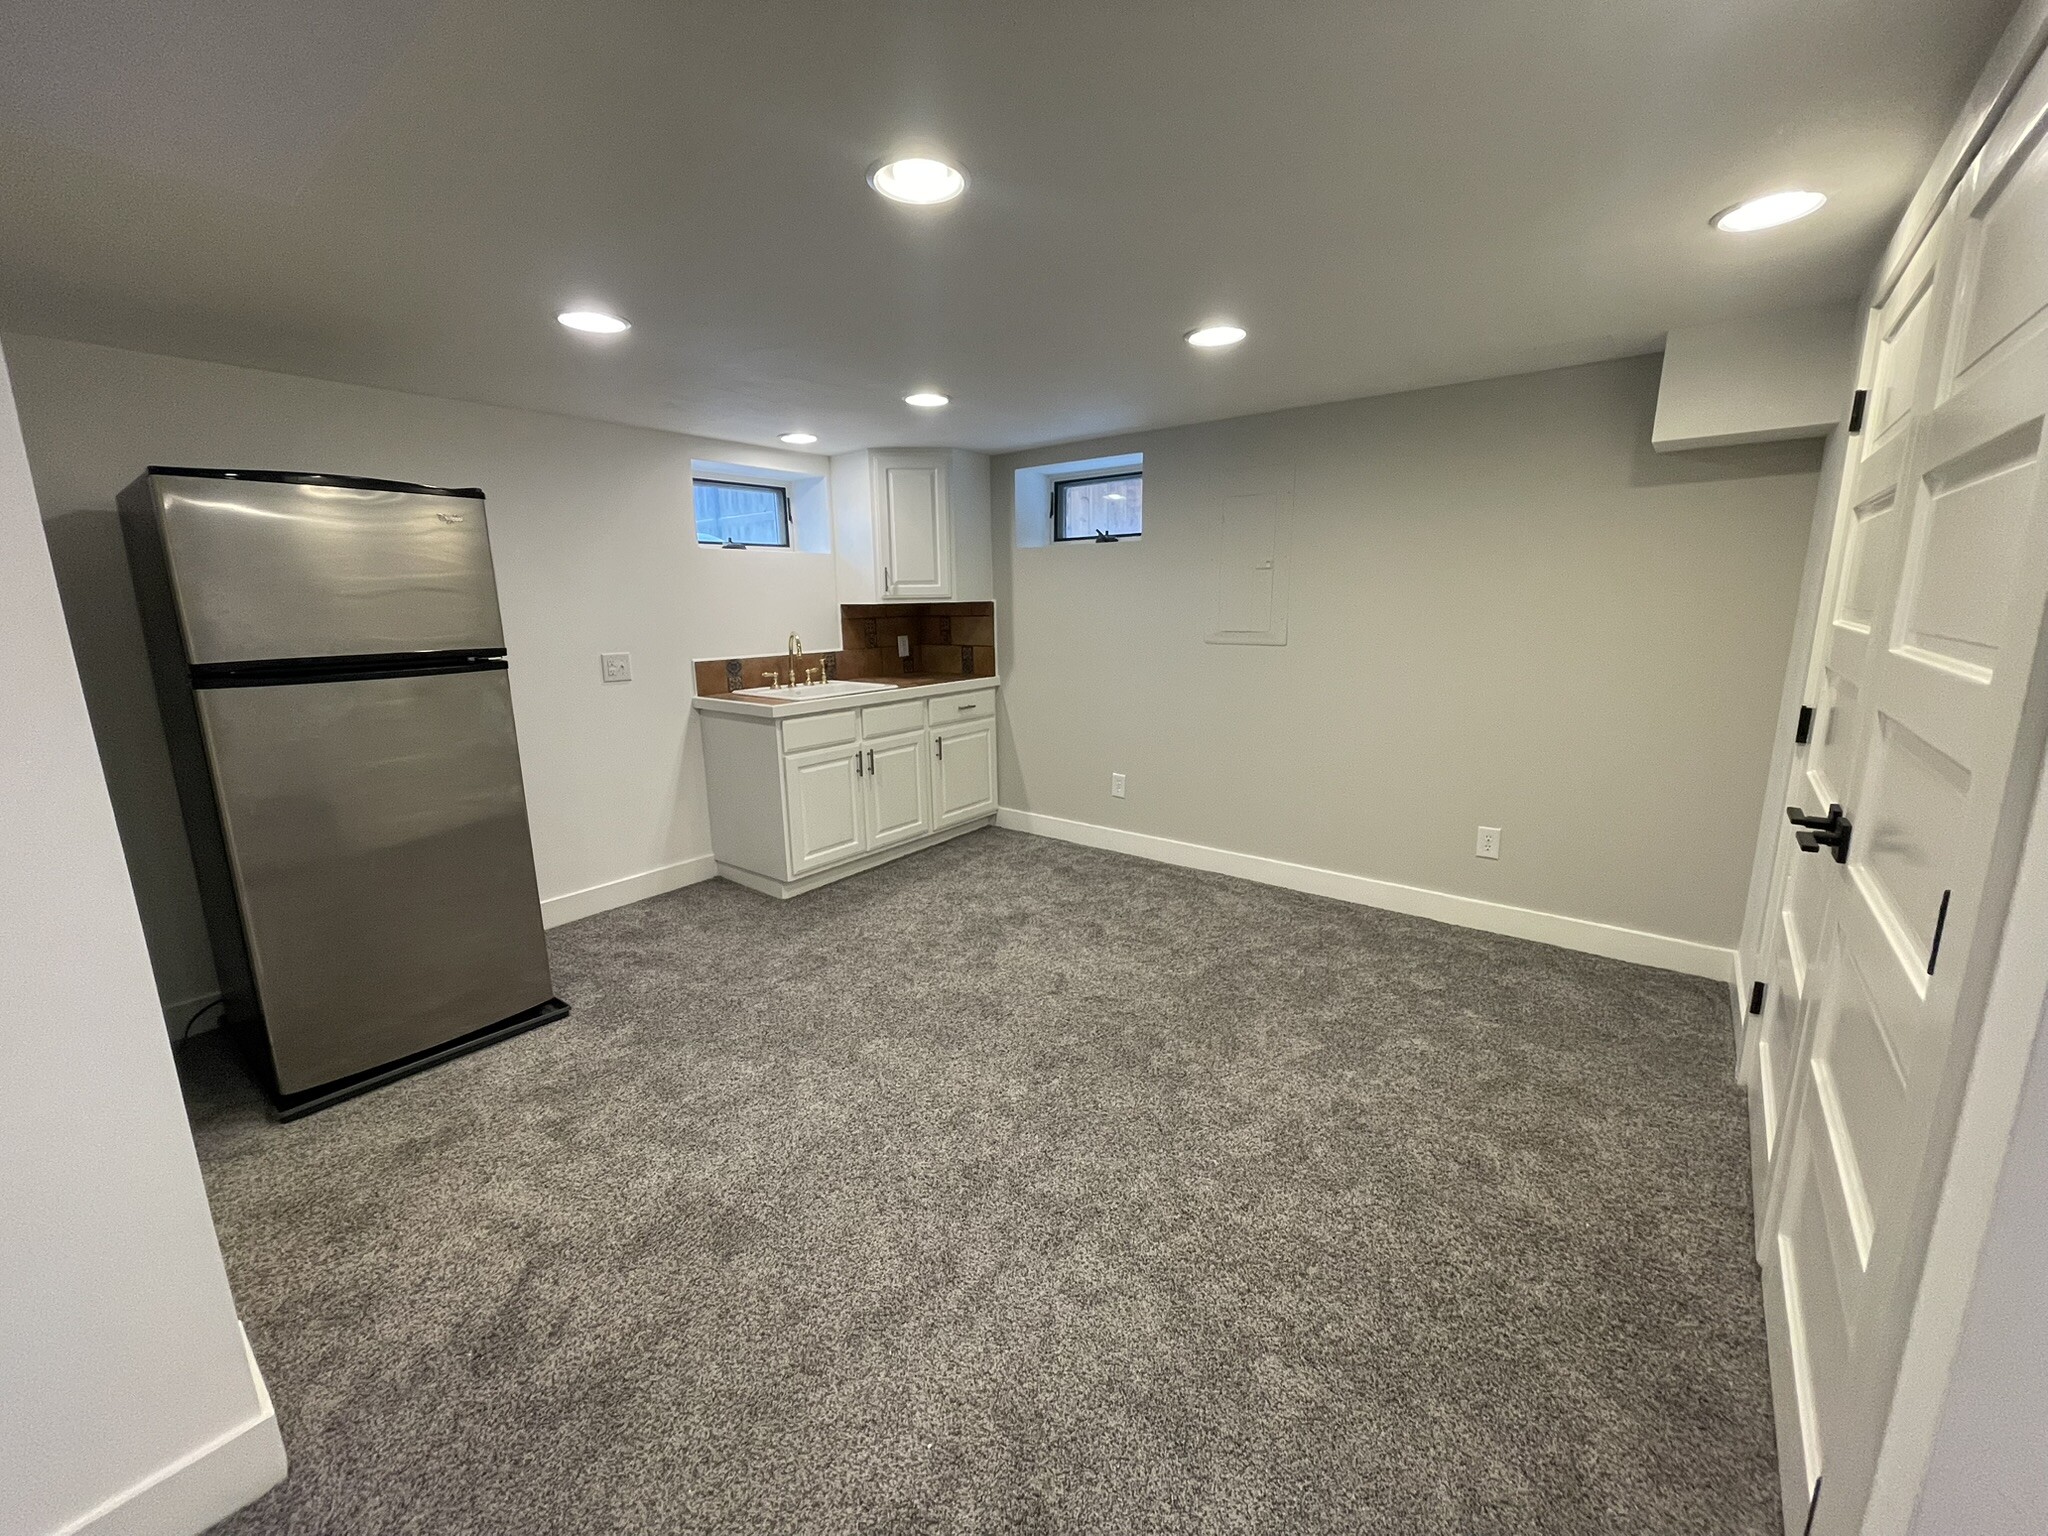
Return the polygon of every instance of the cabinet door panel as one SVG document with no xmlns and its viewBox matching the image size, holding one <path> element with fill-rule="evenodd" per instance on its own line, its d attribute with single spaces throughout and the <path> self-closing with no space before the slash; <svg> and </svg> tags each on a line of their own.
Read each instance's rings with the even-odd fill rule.
<svg viewBox="0 0 2048 1536">
<path fill-rule="evenodd" d="M 925 734 L 921 732 L 877 740 L 867 745 L 869 767 L 867 773 L 868 847 L 873 850 L 921 836 L 930 829 L 930 800 L 925 751 Z"/>
<path fill-rule="evenodd" d="M 864 849 L 859 746 L 832 746 L 786 757 L 784 765 L 790 868 L 793 877 L 854 857 Z"/>
<path fill-rule="evenodd" d="M 951 531 L 944 460 L 879 461 L 876 472 L 885 596 L 905 598 L 945 598 L 951 595 Z"/>
<path fill-rule="evenodd" d="M 993 722 L 982 722 L 933 733 L 936 813 L 936 825 L 941 828 L 994 812 L 996 805 L 995 731 Z"/>
</svg>

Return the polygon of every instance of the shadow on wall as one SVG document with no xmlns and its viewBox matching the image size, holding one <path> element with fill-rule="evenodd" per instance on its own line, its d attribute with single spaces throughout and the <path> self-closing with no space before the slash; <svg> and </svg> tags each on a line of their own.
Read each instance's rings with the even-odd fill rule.
<svg viewBox="0 0 2048 1536">
<path fill-rule="evenodd" d="M 66 621 L 160 995 L 168 1015 L 177 1021 L 215 996 L 218 984 L 202 958 L 210 951 L 190 854 L 151 676 L 117 513 L 110 507 L 57 514 L 44 522 Z"/>
<path fill-rule="evenodd" d="M 1632 487 L 1644 488 L 1735 479 L 1743 480 L 1792 475 L 1818 475 L 1826 446 L 1824 437 L 1658 452 L 1650 445 L 1650 416 L 1645 416 L 1632 453 L 1629 482 Z"/>
</svg>

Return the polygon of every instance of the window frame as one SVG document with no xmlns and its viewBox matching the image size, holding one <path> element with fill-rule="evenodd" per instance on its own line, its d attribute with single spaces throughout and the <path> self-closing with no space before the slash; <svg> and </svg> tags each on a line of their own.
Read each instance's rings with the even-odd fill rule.
<svg viewBox="0 0 2048 1536">
<path fill-rule="evenodd" d="M 699 536 L 696 541 L 699 548 L 726 549 L 795 549 L 792 497 L 789 486 L 772 481 L 751 481 L 692 475 L 693 532 L 695 528 L 695 493 L 699 486 L 774 492 L 780 502 L 782 538 L 776 543 L 721 541 L 706 541 Z"/>
<path fill-rule="evenodd" d="M 1071 535 L 1061 532 L 1061 505 L 1065 489 L 1071 486 L 1133 480 L 1143 483 L 1144 471 L 1141 464 L 1112 471 L 1053 478 L 1049 490 L 1049 510 L 1053 544 L 1116 542 L 1142 537 L 1143 514 L 1141 504 L 1139 529 L 1135 532 L 1104 536 L 1098 533 Z"/>
</svg>

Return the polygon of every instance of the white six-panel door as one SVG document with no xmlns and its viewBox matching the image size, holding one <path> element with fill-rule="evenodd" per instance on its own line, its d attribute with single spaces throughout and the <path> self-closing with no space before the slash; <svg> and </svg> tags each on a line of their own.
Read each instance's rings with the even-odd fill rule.
<svg viewBox="0 0 2048 1536">
<path fill-rule="evenodd" d="M 1853 1532 L 1863 1516 L 1973 1037 L 1968 988 L 1988 967 L 2008 872 L 1993 865 L 2038 769 L 2042 622 L 2048 594 L 2048 501 L 2039 464 L 2048 388 L 2048 69 L 2038 69 L 1875 318 L 1868 418 L 1852 456 L 1845 516 L 1819 622 L 1815 739 L 1793 781 L 1809 814 L 1842 803 L 1853 829 L 1846 863 L 1822 851 L 1786 855 L 1773 987 L 1780 1011 L 1760 1024 L 1754 1080 L 1775 1122 L 1761 1229 L 1774 1380 L 1795 1411 L 1780 1418 L 1788 1530 L 1803 1528 L 1812 1481 L 1826 1474 L 1813 1531 Z"/>
</svg>

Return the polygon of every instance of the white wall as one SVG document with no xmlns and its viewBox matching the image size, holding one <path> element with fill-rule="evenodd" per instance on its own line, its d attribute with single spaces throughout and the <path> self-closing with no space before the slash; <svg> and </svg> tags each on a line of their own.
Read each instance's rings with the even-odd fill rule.
<svg viewBox="0 0 2048 1536">
<path fill-rule="evenodd" d="M 1005 741 L 1002 803 L 1017 811 L 1194 843 L 1712 946 L 1720 964 L 1736 935 L 1817 477 L 1819 445 L 1795 443 L 1660 457 L 1649 446 L 1659 359 L 1644 358 L 1003 455 L 992 466 Z M 1144 453 L 1145 535 L 1122 543 L 1018 548 L 1010 498 L 1016 469 L 1130 451 Z M 1278 546 L 1288 637 L 1286 645 L 1212 645 L 1223 574 L 1220 518 L 1228 496 L 1264 485 L 1292 486 Z M 1474 858 L 1478 825 L 1504 827 L 1503 857 Z M 1128 774 L 1128 799 L 1110 798 L 1110 773 Z"/>
<path fill-rule="evenodd" d="M 200 1530 L 274 1482 L 284 1469 L 282 1443 L 240 1334 L 156 1001 L 150 968 L 36 510 L 4 366 L 0 363 L 0 965 L 9 1003 L 0 1021 L 0 1406 L 0 1530 L 30 1536 L 64 1531 L 180 1533 Z"/>
<path fill-rule="evenodd" d="M 1847 417 L 1855 374 L 1855 350 L 1861 314 L 1855 305 L 1774 313 L 1671 332 L 1667 336 L 1651 442 L 1660 451 L 1824 436 Z"/>
<path fill-rule="evenodd" d="M 831 554 L 784 550 L 725 551 L 696 545 L 689 493 L 692 458 L 757 463 L 823 476 L 828 461 L 808 455 L 29 337 L 6 337 L 36 489 L 166 1004 L 175 1008 L 211 994 L 212 972 L 112 507 L 118 490 L 150 463 L 313 470 L 485 488 L 540 881 L 549 921 L 560 921 L 710 874 L 710 842 L 692 712 L 693 658 L 780 651 L 791 628 L 814 650 L 838 645 L 838 611 Z M 601 683 L 599 652 L 632 652 L 633 682 Z"/>
</svg>

